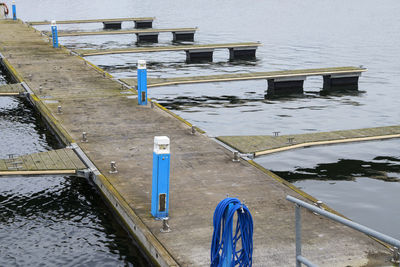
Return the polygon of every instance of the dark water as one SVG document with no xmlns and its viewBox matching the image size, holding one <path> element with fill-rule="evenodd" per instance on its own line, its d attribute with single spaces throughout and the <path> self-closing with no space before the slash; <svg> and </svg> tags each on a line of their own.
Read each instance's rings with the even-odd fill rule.
<svg viewBox="0 0 400 267">
<path fill-rule="evenodd" d="M 96 191 L 88 183 L 85 179 L 74 177 L 47 176 L 43 177 L 5 178 L 0 179 L 0 206 L 2 211 L 0 218 L 0 266 L 150 266 L 148 262 L 127 234 L 116 221 L 110 211 Z"/>
<path fill-rule="evenodd" d="M 147 266 L 152 265 L 138 247 L 135 241 L 131 239 L 118 223 L 95 189 L 85 179 L 74 177 L 52 176 L 35 177 L 20 177 L 0 178 L 0 266 Z M 18 155 L 43 151 L 62 147 L 46 128 L 44 124 L 31 107 L 20 98 L 0 97 L 0 158 L 5 158 L 11 153 Z"/>
<path fill-rule="evenodd" d="M 195 43 L 217 43 L 251 41 L 259 41 L 264 44 L 257 52 L 257 60 L 229 62 L 227 50 L 216 50 L 213 63 L 186 64 L 184 52 L 114 55 L 89 57 L 92 62 L 104 68 L 117 77 L 135 77 L 137 59 L 144 59 L 148 61 L 149 77 L 166 77 L 244 72 L 343 66 L 363 66 L 369 69 L 360 79 L 359 92 L 319 95 L 323 80 L 319 77 L 306 79 L 304 96 L 265 100 L 266 81 L 255 81 L 175 86 L 150 89 L 148 95 L 165 105 L 184 118 L 203 129 L 211 136 L 230 135 L 270 134 L 274 131 L 290 134 L 393 125 L 399 124 L 400 118 L 400 30 L 400 2 L 396 0 L 386 0 L 378 3 L 372 0 L 358 0 L 250 1 L 229 0 L 211 1 L 158 0 L 150 1 L 125 0 L 117 1 L 89 1 L 43 0 L 37 1 L 19 0 L 19 15 L 26 20 L 153 16 L 157 18 L 154 26 L 159 28 L 199 26 Z M 350 144 L 344 148 L 334 146 L 292 151 L 259 159 L 264 166 L 276 171 L 308 192 L 349 217 L 388 233 L 400 237 L 394 226 L 400 221 L 395 204 L 398 200 L 398 141 Z M 136 46 L 136 38 L 132 35 L 60 38 L 61 43 L 71 48 L 111 48 Z M 101 24 L 59 26 L 60 29 L 101 30 Z M 171 45 L 172 34 L 160 34 L 160 45 Z M 124 28 L 132 28 L 133 24 L 125 23 Z M 37 28 L 49 30 L 49 25 Z"/>
<path fill-rule="evenodd" d="M 400 240 L 400 231 L 399 227 L 400 215 L 398 192 L 400 191 L 400 140 L 394 138 L 393 140 L 359 143 L 302 149 L 270 155 L 255 160 L 260 164 L 292 182 L 298 187 L 337 210 L 348 217 L 384 233 L 389 234 Z"/>
</svg>

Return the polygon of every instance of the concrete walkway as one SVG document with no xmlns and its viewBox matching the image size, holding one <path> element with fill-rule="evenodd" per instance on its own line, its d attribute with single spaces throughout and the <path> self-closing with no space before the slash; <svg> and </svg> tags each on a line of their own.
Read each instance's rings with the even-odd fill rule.
<svg viewBox="0 0 400 267">
<path fill-rule="evenodd" d="M 178 264 L 182 266 L 209 266 L 210 245 L 212 233 L 212 216 L 217 203 L 228 194 L 245 200 L 254 217 L 254 266 L 294 266 L 295 251 L 294 244 L 294 207 L 284 199 L 288 194 L 304 199 L 298 194 L 269 175 L 245 161 L 238 163 L 232 162 L 230 153 L 204 135 L 190 135 L 190 127 L 158 108 L 139 107 L 135 98 L 121 90 L 121 85 L 101 74 L 78 57 L 70 55 L 65 49 L 53 49 L 47 39 L 25 24 L 0 21 L 0 51 L 21 75 L 33 91 L 40 97 L 50 98 L 59 103 L 44 103 L 69 135 L 74 139 L 135 213 L 154 236 L 151 242 L 160 242 Z M 303 254 L 319 266 L 372 266 L 383 266 L 390 256 L 385 248 L 370 238 L 303 210 Z M 152 219 L 150 211 L 153 138 L 157 135 L 166 135 L 171 138 L 172 160 L 170 212 L 171 233 L 160 233 L 161 223 Z M 117 161 L 118 174 L 108 174 L 110 161 Z M 87 132 L 89 143 L 79 143 L 82 132 Z M 63 114 L 57 114 L 57 105 L 62 105 Z"/>
</svg>

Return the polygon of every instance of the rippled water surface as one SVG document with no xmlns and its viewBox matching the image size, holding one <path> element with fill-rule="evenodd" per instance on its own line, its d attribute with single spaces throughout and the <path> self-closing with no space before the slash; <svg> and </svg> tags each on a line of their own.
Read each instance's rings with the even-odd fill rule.
<svg viewBox="0 0 400 267">
<path fill-rule="evenodd" d="M 91 61 L 120 78 L 136 76 L 136 63 L 138 59 L 148 60 L 149 77 L 170 77 L 204 75 L 228 73 L 361 65 L 369 69 L 360 79 L 358 92 L 345 92 L 321 95 L 322 77 L 313 77 L 305 80 L 305 95 L 272 99 L 265 99 L 266 81 L 253 81 L 173 86 L 150 89 L 149 95 L 178 114 L 206 131 L 210 136 L 227 135 L 270 134 L 274 131 L 290 134 L 393 125 L 399 124 L 400 118 L 400 18 L 400 1 L 390 0 L 381 2 L 360 0 L 248 1 L 231 0 L 211 1 L 158 0 L 150 1 L 125 0 L 113 1 L 19 0 L 18 5 L 19 15 L 25 20 L 102 18 L 156 16 L 154 27 L 161 28 L 198 26 L 199 30 L 195 36 L 195 44 L 258 41 L 264 45 L 257 50 L 257 60 L 229 62 L 227 49 L 215 51 L 213 63 L 186 64 L 184 52 L 114 55 L 90 57 Z M 264 166 L 277 172 L 311 194 L 322 200 L 347 216 L 399 238 L 399 233 L 396 227 L 400 219 L 398 212 L 399 166 L 399 141 L 363 143 L 345 146 L 333 146 L 293 151 L 261 158 L 259 162 Z M 29 152 L 32 146 L 39 151 L 46 149 L 46 135 L 35 129 L 36 121 L 26 130 L 28 123 L 21 125 L 18 119 L 10 119 L 2 125 L 12 125 L 16 130 L 1 132 L 1 138 L 8 137 L 13 141 L 5 141 L 10 148 L 0 148 L 2 156 L 10 151 Z M 132 47 L 138 46 L 135 35 L 114 35 L 110 36 L 72 37 L 59 38 L 61 43 L 72 49 Z M 102 24 L 60 25 L 60 29 L 71 30 L 101 30 Z M 158 45 L 173 45 L 171 33 L 161 33 Z M 17 101 L 8 98 L 0 100 L 3 106 L 21 105 Z M 74 181 L 67 178 L 57 178 L 66 185 Z M 133 23 L 124 23 L 123 28 L 133 28 Z M 25 138 L 16 138 L 25 130 Z M 40 26 L 41 30 L 49 30 L 49 26 Z M 14 145 L 17 140 L 21 145 Z"/>
<path fill-rule="evenodd" d="M 43 177 L 25 177 L 1 178 L 0 183 L 0 204 L 2 212 L 0 219 L 0 266 L 7 266 L 134 266 L 149 266 L 150 264 L 146 258 L 138 252 L 138 248 L 112 216 L 109 209 L 95 190 L 82 178 L 72 177 L 47 176 Z"/>
</svg>

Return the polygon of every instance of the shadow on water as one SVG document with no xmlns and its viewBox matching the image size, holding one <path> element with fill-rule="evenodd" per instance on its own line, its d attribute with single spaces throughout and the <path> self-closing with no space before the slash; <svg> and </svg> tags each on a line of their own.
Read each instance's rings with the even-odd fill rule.
<svg viewBox="0 0 400 267">
<path fill-rule="evenodd" d="M 224 107 L 227 108 L 242 107 L 247 104 L 255 103 L 272 104 L 291 102 L 295 102 L 299 100 L 315 99 L 320 98 L 319 93 L 310 92 L 303 94 L 281 95 L 264 95 L 264 98 L 259 98 L 260 95 L 255 92 L 245 92 L 249 95 L 256 95 L 252 98 L 245 98 L 233 95 L 209 96 L 204 95 L 200 96 L 180 96 L 172 97 L 164 96 L 161 98 L 154 97 L 153 99 L 158 101 L 162 105 L 167 108 L 173 110 L 186 110 L 195 107 L 218 108 Z M 327 98 L 331 97 L 340 98 L 348 95 L 343 92 L 337 92 L 329 95 L 325 95 L 323 98 L 327 97 Z M 313 107 L 308 106 L 305 107 L 281 108 L 284 109 L 300 109 L 304 108 L 311 109 L 317 108 L 322 109 L 327 106 Z M 357 102 L 353 101 L 351 105 L 359 105 Z M 357 95 L 353 91 L 352 95 Z"/>
<path fill-rule="evenodd" d="M 209 70 L 211 64 L 211 68 L 220 68 L 219 72 L 224 72 L 224 68 L 235 66 L 239 67 L 242 66 L 248 66 L 250 67 L 255 66 L 261 61 L 257 59 L 245 60 L 237 60 L 223 61 L 211 62 L 207 61 L 203 62 L 195 62 L 187 63 L 184 58 L 180 61 L 162 61 L 162 59 L 158 59 L 157 61 L 148 60 L 146 63 L 146 67 L 151 75 L 151 71 L 155 71 L 171 69 L 171 73 L 181 70 L 186 72 L 190 69 L 195 69 Z M 121 62 L 117 62 L 114 64 L 99 64 L 98 66 L 108 72 L 128 71 L 137 71 L 137 61 L 129 61 L 125 60 L 121 65 Z M 234 71 L 230 71 L 229 73 L 239 73 L 244 72 L 241 70 Z M 190 75 L 178 75 L 181 76 L 192 76 Z"/>
<path fill-rule="evenodd" d="M 290 182 L 294 182 L 302 180 L 318 180 L 335 181 L 339 180 L 346 181 L 353 181 L 358 178 L 365 177 L 390 182 L 399 182 L 400 180 L 400 158 L 380 156 L 374 158 L 373 161 L 368 161 L 349 159 L 340 159 L 336 162 L 332 163 L 321 163 L 312 168 L 304 168 L 298 167 L 291 171 L 274 171 L 274 173 Z"/>
</svg>

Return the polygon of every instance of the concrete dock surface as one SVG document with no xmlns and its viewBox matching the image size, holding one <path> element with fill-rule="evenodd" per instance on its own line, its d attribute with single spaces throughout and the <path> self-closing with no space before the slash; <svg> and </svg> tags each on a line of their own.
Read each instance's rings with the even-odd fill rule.
<svg viewBox="0 0 400 267">
<path fill-rule="evenodd" d="M 121 89 L 121 85 L 100 72 L 80 58 L 72 55 L 65 49 L 53 49 L 48 39 L 32 28 L 20 22 L 0 21 L 0 51 L 9 61 L 55 118 L 71 138 L 75 140 L 109 182 L 128 204 L 130 209 L 137 215 L 152 235 L 150 242 L 159 243 L 160 250 L 165 249 L 168 253 L 156 255 L 167 258 L 168 265 L 191 266 L 209 266 L 210 248 L 212 232 L 212 218 L 215 207 L 227 194 L 245 201 L 254 217 L 254 266 L 294 266 L 295 259 L 294 226 L 294 206 L 284 199 L 288 194 L 303 199 L 304 197 L 244 160 L 233 162 L 231 153 L 205 135 L 190 133 L 190 127 L 156 106 L 138 106 L 135 94 Z M 390 253 L 386 248 L 369 237 L 303 210 L 303 255 L 320 266 L 389 266 Z M 150 214 L 153 138 L 158 135 L 170 136 L 171 142 L 170 224 L 172 233 L 160 233 L 161 222 L 153 219 Z M 110 161 L 117 161 L 118 174 L 110 174 Z M 82 132 L 87 132 L 88 143 L 80 143 Z M 57 114 L 57 108 L 61 104 L 63 114 Z M 48 103 L 43 101 L 50 98 L 55 101 Z"/>
</svg>

